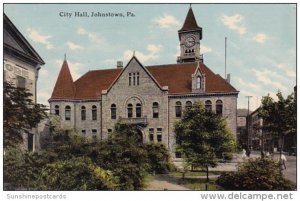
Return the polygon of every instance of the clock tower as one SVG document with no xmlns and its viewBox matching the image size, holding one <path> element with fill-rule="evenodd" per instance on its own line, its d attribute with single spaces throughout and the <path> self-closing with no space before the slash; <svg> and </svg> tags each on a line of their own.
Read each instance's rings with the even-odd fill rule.
<svg viewBox="0 0 300 201">
<path fill-rule="evenodd" d="M 190 7 L 188 12 L 184 23 L 183 26 L 178 32 L 180 43 L 180 55 L 177 59 L 177 63 L 195 62 L 198 61 L 203 62 L 202 54 L 201 56 L 200 53 L 200 41 L 202 38 L 202 28 L 198 26 L 194 15 L 193 12 L 192 8 Z"/>
</svg>

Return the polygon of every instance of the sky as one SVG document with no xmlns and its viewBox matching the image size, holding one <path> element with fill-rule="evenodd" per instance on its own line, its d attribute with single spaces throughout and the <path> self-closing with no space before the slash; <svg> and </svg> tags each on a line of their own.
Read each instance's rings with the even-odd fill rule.
<svg viewBox="0 0 300 201">
<path fill-rule="evenodd" d="M 65 55 L 74 81 L 90 70 L 116 68 L 117 61 L 123 61 L 125 66 L 134 53 L 144 66 L 176 63 L 177 56 L 179 56 L 179 44 L 178 31 L 182 26 L 189 8 L 190 4 L 4 4 L 4 12 L 35 49 L 45 62 L 39 73 L 37 97 L 38 102 L 47 105 L 53 89 Z M 227 73 L 231 73 L 231 84 L 239 91 L 238 108 L 247 108 L 247 96 L 253 96 L 250 100 L 250 110 L 254 110 L 259 106 L 261 97 L 268 94 L 275 98 L 278 90 L 282 92 L 284 96 L 291 94 L 296 83 L 296 4 L 192 4 L 192 8 L 198 24 L 203 30 L 203 38 L 200 42 L 201 52 L 204 56 L 204 63 L 215 73 L 224 77 L 225 71 L 225 37 L 227 37 Z M 91 12 L 98 13 L 122 13 L 124 17 L 92 17 Z M 87 12 L 91 17 L 78 17 L 74 16 L 76 12 Z M 71 17 L 66 13 L 72 13 Z"/>
</svg>

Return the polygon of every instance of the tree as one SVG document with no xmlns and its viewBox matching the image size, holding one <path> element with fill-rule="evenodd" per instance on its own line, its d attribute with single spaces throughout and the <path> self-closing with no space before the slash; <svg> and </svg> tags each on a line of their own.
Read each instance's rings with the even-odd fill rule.
<svg viewBox="0 0 300 201">
<path fill-rule="evenodd" d="M 235 148 L 235 141 L 232 134 L 226 126 L 225 119 L 218 115 L 210 111 L 205 109 L 201 102 L 195 102 L 191 109 L 186 110 L 183 117 L 180 121 L 175 124 L 175 130 L 176 136 L 177 148 L 183 155 L 187 163 L 192 166 L 206 168 L 207 177 L 207 181 L 209 180 L 208 173 L 208 167 L 216 167 L 218 160 L 223 158 L 224 154 L 232 153 Z"/>
<path fill-rule="evenodd" d="M 295 184 L 290 181 L 286 179 L 278 172 L 278 168 L 279 164 L 271 159 L 267 158 L 258 158 L 254 159 L 249 159 L 247 162 L 240 165 L 237 172 L 223 173 L 220 176 L 217 180 L 217 183 L 227 190 L 295 190 L 296 188 Z"/>
<path fill-rule="evenodd" d="M 41 184 L 38 189 L 43 190 L 118 190 L 118 182 L 117 177 L 114 176 L 111 171 L 108 171 L 101 168 L 94 163 L 92 161 L 90 158 L 82 157 L 75 157 L 65 160 L 59 160 L 53 163 L 46 165 L 41 172 L 40 180 Z"/>
<path fill-rule="evenodd" d="M 3 112 L 4 120 L 3 118 L 4 134 L 4 147 L 11 146 L 15 146 L 23 142 L 22 132 L 28 133 L 30 129 L 34 127 L 43 119 L 47 116 L 47 110 L 45 105 L 39 104 L 35 104 L 32 99 L 32 94 L 28 92 L 28 89 L 14 87 L 12 83 L 4 82 L 4 103 Z"/>
<path fill-rule="evenodd" d="M 274 99 L 268 95 L 262 98 L 262 103 L 261 107 L 259 111 L 259 116 L 263 118 L 263 127 L 262 125 L 263 132 L 271 136 L 273 140 L 275 139 L 279 139 L 281 143 L 280 144 L 280 159 L 281 157 L 284 144 L 284 136 L 291 133 L 296 134 L 297 123 L 296 104 L 295 98 L 293 93 L 285 99 L 281 92 L 277 92 L 278 101 L 274 101 Z M 281 165 L 280 167 L 280 173 L 281 171 Z M 280 162 L 281 164 L 281 159 Z"/>
</svg>

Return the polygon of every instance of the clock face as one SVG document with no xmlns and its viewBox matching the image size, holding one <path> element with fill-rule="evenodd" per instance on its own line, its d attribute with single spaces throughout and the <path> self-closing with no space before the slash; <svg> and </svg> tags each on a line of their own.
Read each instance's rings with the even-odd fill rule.
<svg viewBox="0 0 300 201">
<path fill-rule="evenodd" d="M 195 38 L 191 36 L 189 36 L 185 39 L 184 44 L 185 46 L 189 48 L 195 45 Z"/>
</svg>

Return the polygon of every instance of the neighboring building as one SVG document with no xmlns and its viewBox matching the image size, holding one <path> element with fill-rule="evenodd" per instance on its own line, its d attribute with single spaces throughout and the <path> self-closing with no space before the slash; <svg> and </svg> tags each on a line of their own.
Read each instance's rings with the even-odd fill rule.
<svg viewBox="0 0 300 201">
<path fill-rule="evenodd" d="M 4 81 L 12 83 L 17 87 L 25 88 L 29 90 L 29 92 L 33 94 L 32 99 L 36 104 L 36 100 L 37 94 L 36 92 L 37 88 L 37 84 L 38 74 L 40 67 L 46 63 L 43 60 L 33 48 L 25 38 L 18 30 L 4 13 L 3 20 L 3 36 L 4 42 L 3 46 L 4 70 Z M 30 129 L 30 134 L 23 134 L 24 142 L 24 148 L 30 151 L 34 151 L 36 144 L 39 140 L 38 141 L 37 128 Z"/>
<path fill-rule="evenodd" d="M 263 141 L 265 142 L 266 140 L 263 135 L 264 133 L 262 132 L 263 120 L 260 116 L 259 118 L 259 109 L 261 108 L 257 108 L 256 110 L 252 112 L 249 116 L 249 147 L 254 150 L 260 150 L 263 144 L 262 140 Z"/>
<path fill-rule="evenodd" d="M 237 131 L 236 135 L 239 146 L 240 146 L 245 149 L 247 148 L 248 137 L 247 134 L 247 116 L 248 112 L 247 109 L 237 109 Z"/>
<path fill-rule="evenodd" d="M 99 70 L 89 71 L 77 80 L 73 81 L 66 59 L 64 60 L 51 97 L 49 100 L 51 113 L 61 116 L 62 124 L 73 127 L 79 131 L 83 136 L 96 136 L 101 139 L 107 138 L 113 131 L 114 125 L 119 121 L 139 125 L 140 130 L 140 134 L 145 142 L 151 141 L 165 144 L 172 154 L 175 159 L 175 144 L 174 123 L 181 119 L 184 110 L 192 106 L 193 102 L 198 101 L 202 101 L 206 108 L 226 118 L 227 124 L 231 131 L 236 135 L 237 107 L 237 103 L 238 91 L 219 75 L 212 72 L 203 62 L 203 58 L 200 52 L 200 41 L 202 38 L 202 28 L 197 25 L 192 9 L 190 8 L 186 17 L 183 27 L 178 31 L 181 51 L 180 55 L 177 59 L 178 64 L 166 64 L 150 66 L 144 66 L 134 55 L 124 68 L 122 62 L 118 62 L 116 68 L 104 70 Z"/>
</svg>

